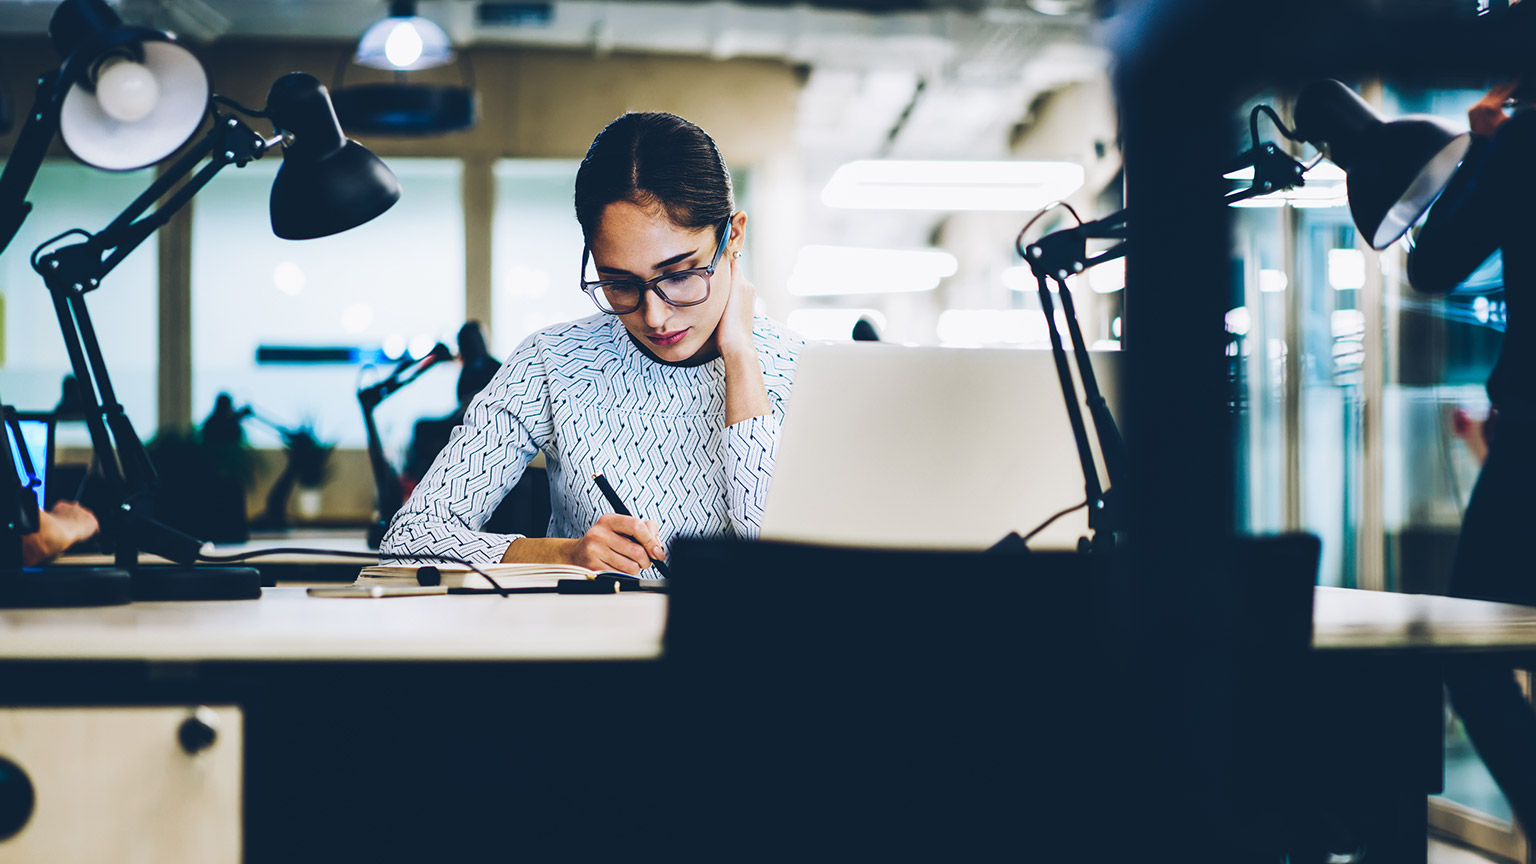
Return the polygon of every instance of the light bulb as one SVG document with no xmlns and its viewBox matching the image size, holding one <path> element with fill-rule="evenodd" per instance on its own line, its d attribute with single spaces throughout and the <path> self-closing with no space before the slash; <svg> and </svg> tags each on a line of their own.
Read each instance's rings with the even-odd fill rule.
<svg viewBox="0 0 1536 864">
<path fill-rule="evenodd" d="M 399 69 L 409 67 L 420 59 L 423 49 L 423 42 L 413 23 L 407 20 L 395 27 L 386 40 L 385 53 L 388 60 Z"/>
<path fill-rule="evenodd" d="M 102 65 L 97 74 L 95 83 L 97 100 L 103 112 L 117 121 L 127 123 L 139 121 L 149 115 L 155 108 L 159 97 L 159 88 L 155 76 L 142 64 L 123 58 L 111 58 Z"/>
</svg>

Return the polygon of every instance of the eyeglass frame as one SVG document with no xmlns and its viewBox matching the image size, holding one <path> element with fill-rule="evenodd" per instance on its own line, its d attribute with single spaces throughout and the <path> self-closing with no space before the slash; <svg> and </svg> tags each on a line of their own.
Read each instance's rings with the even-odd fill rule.
<svg viewBox="0 0 1536 864">
<path fill-rule="evenodd" d="M 613 315 L 628 315 L 643 307 L 646 291 L 652 291 L 666 304 L 675 308 L 687 308 L 707 302 L 712 294 L 712 277 L 716 273 L 720 259 L 731 235 L 730 231 L 733 215 L 724 219 L 717 235 L 717 247 L 710 264 L 704 267 L 694 268 L 666 273 L 649 280 L 580 280 L 580 287 L 603 313 Z M 696 301 L 682 303 L 671 300 L 659 287 L 659 283 L 665 280 L 701 273 L 706 283 L 706 296 Z M 608 311 L 593 293 L 607 285 L 621 285 L 631 288 L 638 286 L 639 292 L 635 307 L 623 312 Z M 590 246 L 584 243 L 581 273 L 584 274 L 590 257 Z"/>
</svg>

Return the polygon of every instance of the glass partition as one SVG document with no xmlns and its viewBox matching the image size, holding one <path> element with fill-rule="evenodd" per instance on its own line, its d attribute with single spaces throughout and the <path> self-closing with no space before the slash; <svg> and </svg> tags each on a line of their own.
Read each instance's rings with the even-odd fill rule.
<svg viewBox="0 0 1536 864">
<path fill-rule="evenodd" d="M 462 202 L 462 163 L 456 159 L 388 159 L 403 188 L 401 200 L 382 216 L 351 231 L 315 240 L 287 241 L 273 236 L 268 219 L 268 195 L 280 160 L 262 160 L 238 170 L 226 169 L 193 202 L 192 302 L 193 342 L 192 414 L 195 423 L 206 417 L 221 391 L 282 425 L 311 424 L 323 441 L 351 448 L 364 447 L 366 435 L 356 395 L 358 387 L 384 375 L 404 355 L 421 357 L 440 339 L 453 349 L 457 330 L 464 322 L 464 222 Z M 456 365 L 444 363 L 382 404 L 375 413 L 387 454 L 398 464 L 416 419 L 450 414 L 455 408 Z M 281 447 L 275 435 L 252 424 L 247 429 L 254 444 Z M 301 349 L 273 356 L 271 349 Z"/>
<path fill-rule="evenodd" d="M 29 262 L 35 247 L 69 229 L 101 230 L 153 182 L 153 171 L 110 173 L 63 160 L 44 163 L 28 196 L 36 207 L 0 259 L 0 397 L 20 410 L 51 411 L 60 400 L 62 381 L 71 368 L 48 290 Z M 158 354 L 158 247 L 152 239 L 133 251 L 86 300 L 118 399 L 141 437 L 148 437 L 156 425 Z M 84 424 L 62 424 L 58 430 L 58 446 L 87 448 L 90 443 Z"/>
</svg>

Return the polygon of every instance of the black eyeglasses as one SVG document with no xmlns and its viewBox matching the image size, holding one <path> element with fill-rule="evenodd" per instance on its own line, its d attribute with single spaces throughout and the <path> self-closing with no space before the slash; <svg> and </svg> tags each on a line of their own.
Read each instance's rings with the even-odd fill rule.
<svg viewBox="0 0 1536 864">
<path fill-rule="evenodd" d="M 666 303 L 674 307 L 687 307 L 701 304 L 709 298 L 712 277 L 715 273 L 729 234 L 730 218 L 722 223 L 717 235 L 717 247 L 709 266 L 665 274 L 649 281 L 630 280 L 615 280 L 581 281 L 581 288 L 604 313 L 619 315 L 630 313 L 640 308 L 647 290 L 652 290 Z M 590 247 L 584 247 L 581 273 L 585 274 L 590 256 Z"/>
</svg>

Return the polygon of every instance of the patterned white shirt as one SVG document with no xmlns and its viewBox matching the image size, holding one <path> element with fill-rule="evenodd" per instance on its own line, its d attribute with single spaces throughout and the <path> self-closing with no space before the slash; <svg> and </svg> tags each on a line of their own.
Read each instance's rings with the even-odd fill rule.
<svg viewBox="0 0 1536 864">
<path fill-rule="evenodd" d="M 550 488 L 551 515 L 548 537 L 580 538 L 610 508 L 591 477 L 604 473 L 633 515 L 659 523 L 664 544 L 676 536 L 756 536 L 773 467 L 779 431 L 803 340 L 766 317 L 754 319 L 754 338 L 772 413 L 725 426 L 725 363 L 719 358 L 691 368 L 657 363 L 639 349 L 617 317 L 602 314 L 538 331 L 526 339 L 469 406 L 463 421 L 393 521 L 380 547 L 382 556 L 454 555 L 479 563 L 499 562 L 515 536 L 478 531 L 539 451 L 544 451 Z"/>
</svg>

